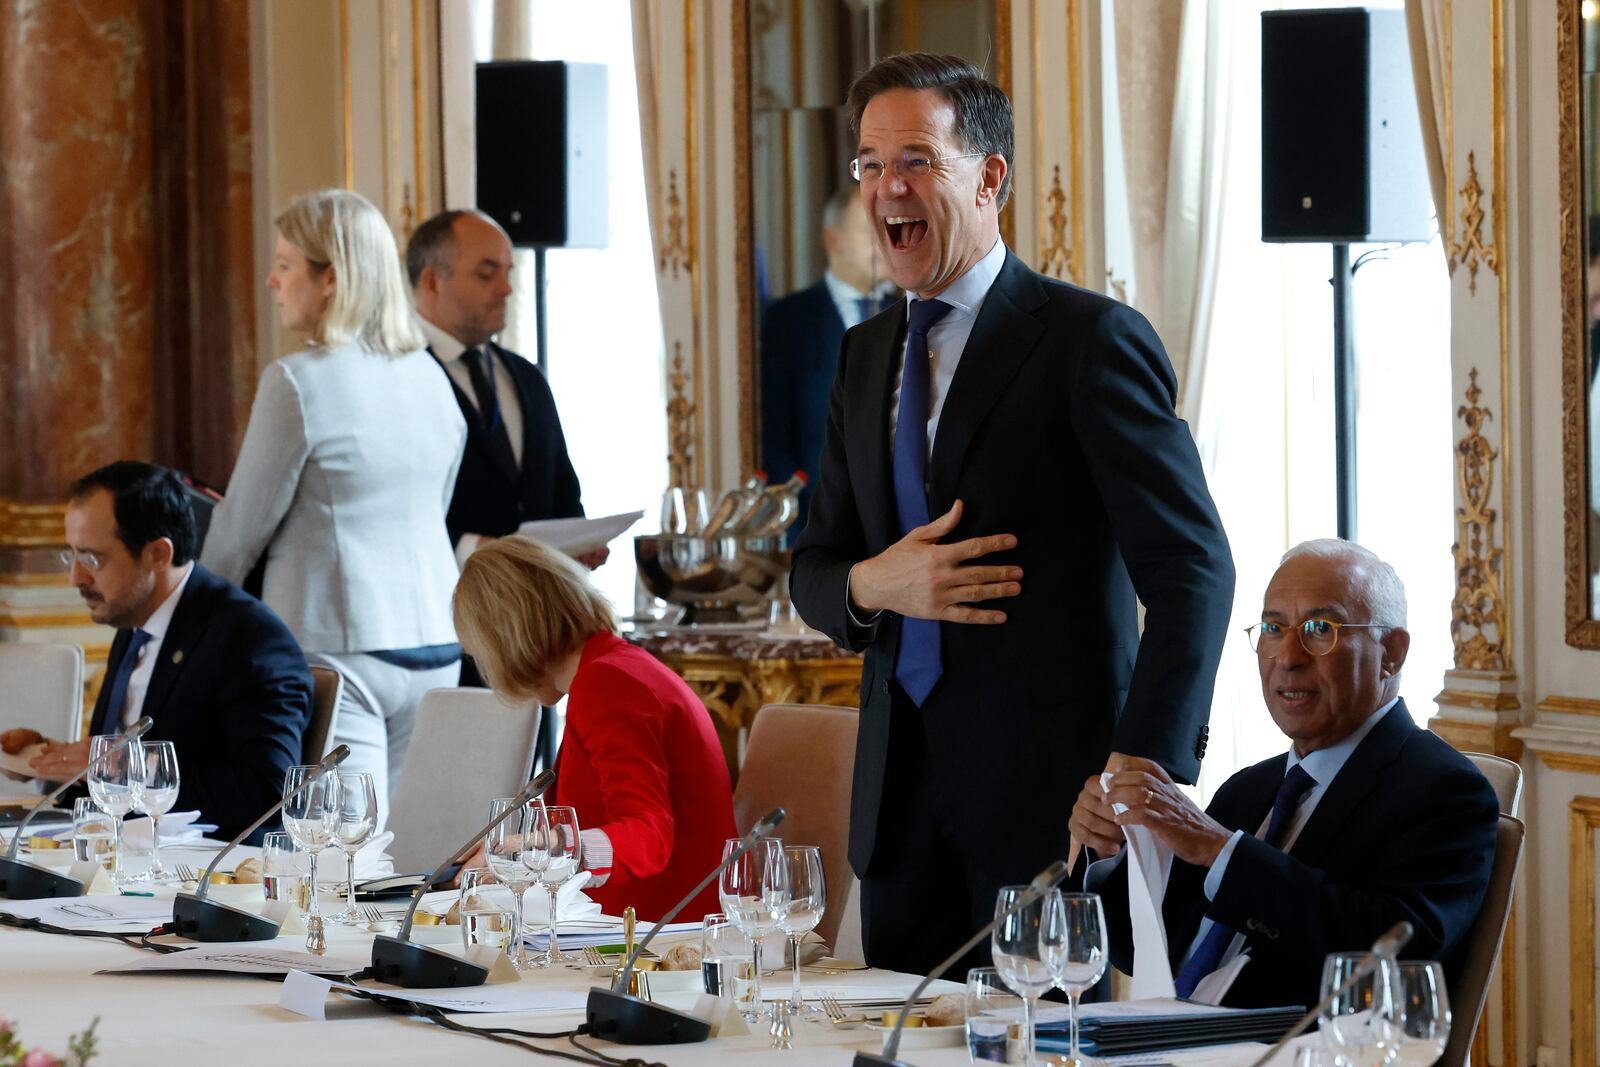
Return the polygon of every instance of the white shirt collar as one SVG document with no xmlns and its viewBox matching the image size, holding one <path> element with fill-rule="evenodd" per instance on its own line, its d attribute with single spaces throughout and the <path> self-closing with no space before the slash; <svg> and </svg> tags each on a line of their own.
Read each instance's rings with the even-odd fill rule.
<svg viewBox="0 0 1600 1067">
<path fill-rule="evenodd" d="M 441 362 L 448 364 L 459 360 L 466 350 L 466 346 L 451 334 L 431 322 L 419 313 L 417 319 L 432 351 Z"/>
<path fill-rule="evenodd" d="M 1004 242 L 997 237 L 990 251 L 935 298 L 953 306 L 954 310 L 946 315 L 946 320 L 955 315 L 962 314 L 975 318 L 1004 264 L 1006 253 Z M 920 295 L 907 293 L 907 299 L 924 299 Z"/>
<path fill-rule="evenodd" d="M 139 629 L 148 634 L 152 643 L 159 644 L 164 638 L 187 583 L 193 572 L 194 564 L 193 560 L 184 566 L 183 575 L 173 590 L 156 609 Z"/>
<path fill-rule="evenodd" d="M 1285 772 L 1300 764 L 1319 786 L 1326 787 L 1337 775 L 1358 746 L 1378 723 L 1396 704 L 1400 699 L 1396 696 L 1373 712 L 1360 726 L 1347 737 L 1335 744 L 1299 757 L 1291 745 Z"/>
<path fill-rule="evenodd" d="M 871 294 L 862 292 L 842 280 L 829 269 L 823 276 L 824 283 L 832 299 L 837 303 L 853 302 L 866 298 Z"/>
</svg>

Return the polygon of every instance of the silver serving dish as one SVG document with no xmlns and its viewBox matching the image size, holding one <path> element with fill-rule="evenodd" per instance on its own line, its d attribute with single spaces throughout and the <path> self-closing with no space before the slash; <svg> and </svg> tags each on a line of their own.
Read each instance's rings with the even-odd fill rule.
<svg viewBox="0 0 1600 1067">
<path fill-rule="evenodd" d="M 739 621 L 739 606 L 765 602 L 779 587 L 780 579 L 788 573 L 790 558 L 781 537 L 740 538 L 658 534 L 634 537 L 636 561 L 643 584 L 654 596 L 685 609 L 682 624 Z"/>
</svg>

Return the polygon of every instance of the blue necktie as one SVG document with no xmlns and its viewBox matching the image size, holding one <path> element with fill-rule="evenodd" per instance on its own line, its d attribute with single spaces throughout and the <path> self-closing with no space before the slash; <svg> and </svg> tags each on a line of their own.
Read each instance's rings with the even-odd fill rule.
<svg viewBox="0 0 1600 1067">
<path fill-rule="evenodd" d="M 876 298 L 869 296 L 856 299 L 858 318 L 858 323 L 872 317 L 878 313 L 880 309 L 879 302 Z"/>
<path fill-rule="evenodd" d="M 1226 924 L 1215 922 L 1203 940 L 1183 966 L 1175 981 L 1177 997 L 1189 998 L 1201 980 L 1216 969 L 1236 932 Z M 1286 775 L 1277 792 L 1264 841 L 1273 848 L 1281 848 L 1292 814 L 1306 792 L 1317 783 L 1298 763 Z"/>
<path fill-rule="evenodd" d="M 146 643 L 151 639 L 151 635 L 141 629 L 134 629 L 131 633 L 129 642 L 111 682 L 105 717 L 101 724 L 101 732 L 106 733 L 118 733 L 122 728 L 123 706 L 126 700 L 127 690 L 131 675 L 138 665 L 139 654 Z"/>
<path fill-rule="evenodd" d="M 952 309 L 952 305 L 936 300 L 913 300 L 909 310 L 907 339 L 902 371 L 901 392 L 893 444 L 893 481 L 900 536 L 930 521 L 926 489 L 927 445 L 927 422 L 930 412 L 930 377 L 927 332 Z M 942 674 L 940 625 L 937 620 L 903 618 L 894 677 L 908 697 L 920 708 Z"/>
</svg>

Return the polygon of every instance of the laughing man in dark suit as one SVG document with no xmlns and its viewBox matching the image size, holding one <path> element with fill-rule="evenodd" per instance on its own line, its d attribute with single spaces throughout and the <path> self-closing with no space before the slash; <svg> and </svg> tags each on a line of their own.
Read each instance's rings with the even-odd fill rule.
<svg viewBox="0 0 1600 1067">
<path fill-rule="evenodd" d="M 225 837 L 232 837 L 280 798 L 286 769 L 301 762 L 301 738 L 311 713 L 312 683 L 305 657 L 289 630 L 267 606 L 194 562 L 198 542 L 186 489 L 174 471 L 126 460 L 97 470 L 73 484 L 65 520 L 71 579 L 96 622 L 117 628 L 91 724 L 90 734 L 116 733 L 144 715 L 155 721 L 146 739 L 173 741 L 181 773 L 176 810 L 196 810 Z M 87 766 L 89 741 L 50 744 L 30 765 L 45 780 L 66 780 Z M 272 824 L 259 829 L 249 843 L 257 843 Z"/>
<path fill-rule="evenodd" d="M 1098 778 L 1087 779 L 1072 812 L 1073 832 L 1102 855 L 1120 852 L 1123 825 L 1142 825 L 1175 854 L 1162 907 L 1180 997 L 1244 951 L 1251 956 L 1221 1002 L 1233 1007 L 1316 1003 L 1324 957 L 1330 952 L 1364 950 L 1401 919 L 1415 928 L 1407 956 L 1441 960 L 1453 988 L 1463 959 L 1465 942 L 1486 891 L 1495 850 L 1498 803 L 1491 786 L 1471 763 L 1437 736 L 1416 726 L 1399 694 L 1399 675 L 1409 648 L 1404 587 L 1391 567 L 1360 546 L 1331 539 L 1303 543 L 1288 553 L 1267 588 L 1260 623 L 1252 628 L 1265 702 L 1276 725 L 1293 742 L 1290 751 L 1239 772 L 1224 783 L 1203 813 L 1155 763 L 1130 760 L 1104 793 Z M 1114 963 L 1132 972 L 1126 863 L 1121 856 L 1091 866 L 1087 886 L 1104 897 Z M 1128 807 L 1118 817 L 1110 804 Z"/>
</svg>

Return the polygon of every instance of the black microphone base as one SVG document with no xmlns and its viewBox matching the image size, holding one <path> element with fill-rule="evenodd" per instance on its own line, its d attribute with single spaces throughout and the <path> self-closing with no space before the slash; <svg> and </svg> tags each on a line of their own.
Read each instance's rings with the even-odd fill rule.
<svg viewBox="0 0 1600 1067">
<path fill-rule="evenodd" d="M 593 988 L 589 991 L 586 1010 L 588 1034 L 618 1044 L 643 1045 L 659 1045 L 693 1043 L 707 1040 L 710 1035 L 710 1024 L 704 1020 L 630 995 L 617 993 L 605 988 Z"/>
<path fill-rule="evenodd" d="M 479 986 L 487 980 L 488 970 L 455 955 L 387 935 L 380 935 L 374 939 L 371 957 L 371 974 L 376 980 L 409 988 L 443 988 Z"/>
<path fill-rule="evenodd" d="M 89 887 L 84 883 L 49 869 L 11 858 L 0 857 L 0 896 L 16 900 L 83 896 Z"/>
<path fill-rule="evenodd" d="M 887 1056 L 857 1051 L 852 1062 L 853 1067 L 912 1067 L 902 1060 L 888 1058 Z"/>
<path fill-rule="evenodd" d="M 181 937 L 204 942 L 230 942 L 270 940 L 278 936 L 280 925 L 267 918 L 188 893 L 177 893 L 173 903 L 173 921 L 169 930 Z"/>
</svg>

